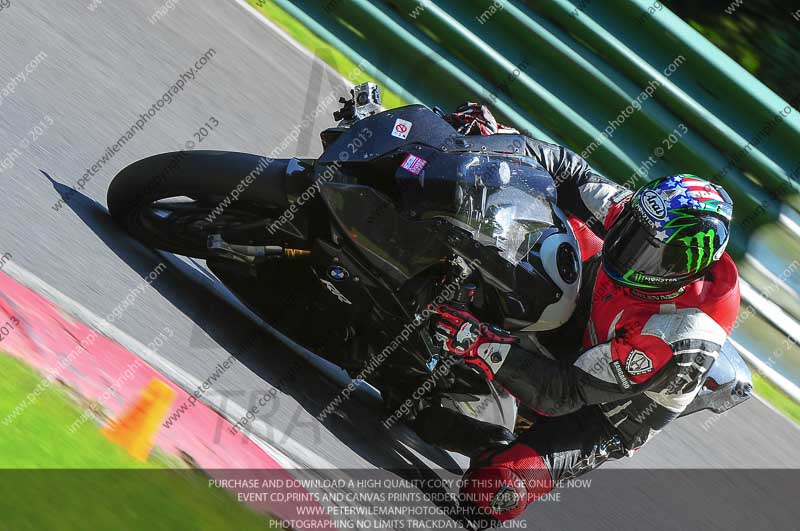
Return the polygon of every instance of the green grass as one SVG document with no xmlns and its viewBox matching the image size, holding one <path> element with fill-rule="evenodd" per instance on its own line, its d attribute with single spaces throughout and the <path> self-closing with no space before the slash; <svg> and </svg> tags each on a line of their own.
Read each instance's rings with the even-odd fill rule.
<svg viewBox="0 0 800 531">
<path fill-rule="evenodd" d="M 270 0 L 248 0 L 248 3 L 281 28 L 295 40 L 346 78 L 356 71 L 357 65 L 337 49 L 314 33 L 295 18 Z M 382 86 L 381 90 L 383 106 L 388 109 L 399 107 L 409 104 L 403 98 Z M 363 72 L 349 79 L 354 85 L 368 81 L 375 81 L 367 73 Z"/>
<path fill-rule="evenodd" d="M 207 529 L 255 530 L 278 529 L 268 526 L 267 519 L 237 502 L 229 492 L 208 487 L 208 478 L 196 470 L 169 470 L 167 459 L 155 457 L 144 463 L 138 462 L 104 437 L 96 423 L 89 421 L 71 435 L 68 428 L 82 412 L 65 390 L 54 383 L 8 425 L 0 424 L 0 529 L 26 530 L 31 529 L 98 529 L 163 531 Z M 27 365 L 0 352 L 0 422 L 41 382 L 41 377 Z"/>
<path fill-rule="evenodd" d="M 755 392 L 762 398 L 796 422 L 800 424 L 800 405 L 789 397 L 782 391 L 756 372 L 753 372 L 753 380 Z"/>
</svg>

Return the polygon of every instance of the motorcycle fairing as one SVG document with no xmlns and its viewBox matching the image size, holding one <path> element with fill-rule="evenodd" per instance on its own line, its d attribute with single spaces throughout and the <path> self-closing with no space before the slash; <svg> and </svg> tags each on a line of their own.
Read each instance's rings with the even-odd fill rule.
<svg viewBox="0 0 800 531">
<path fill-rule="evenodd" d="M 535 160 L 519 155 L 465 151 L 444 151 L 425 145 L 406 146 L 367 161 L 350 161 L 335 165 L 334 176 L 321 186 L 321 195 L 342 230 L 376 267 L 380 268 L 398 288 L 406 281 L 453 253 L 467 259 L 480 273 L 488 288 L 496 292 L 491 298 L 503 309 L 495 314 L 511 329 L 541 330 L 554 328 L 566 321 L 573 311 L 580 279 L 581 260 L 577 243 L 566 218 L 555 205 L 556 191 L 552 178 Z M 428 111 L 433 122 L 442 120 Z M 405 163 L 412 157 L 413 167 Z"/>
</svg>

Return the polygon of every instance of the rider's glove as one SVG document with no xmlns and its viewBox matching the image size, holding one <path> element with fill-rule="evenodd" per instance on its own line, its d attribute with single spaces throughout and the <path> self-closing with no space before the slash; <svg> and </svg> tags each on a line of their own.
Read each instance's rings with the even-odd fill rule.
<svg viewBox="0 0 800 531">
<path fill-rule="evenodd" d="M 454 113 L 449 114 L 444 117 L 459 133 L 466 135 L 489 135 L 497 133 L 498 127 L 496 120 L 490 110 L 484 105 L 471 102 L 467 102 L 456 109 Z"/>
<path fill-rule="evenodd" d="M 518 338 L 503 330 L 481 322 L 469 312 L 444 305 L 438 305 L 437 312 L 432 321 L 432 333 L 435 341 L 446 351 L 454 355 L 462 356 L 466 363 L 475 366 L 484 372 L 490 381 L 506 359 L 512 345 L 518 342 Z"/>
<path fill-rule="evenodd" d="M 467 102 L 462 105 L 453 113 L 444 116 L 444 119 L 449 123 L 460 133 L 466 135 L 488 135 L 500 133 L 519 133 L 516 129 L 500 124 L 496 120 L 487 106 L 472 102 Z"/>
</svg>

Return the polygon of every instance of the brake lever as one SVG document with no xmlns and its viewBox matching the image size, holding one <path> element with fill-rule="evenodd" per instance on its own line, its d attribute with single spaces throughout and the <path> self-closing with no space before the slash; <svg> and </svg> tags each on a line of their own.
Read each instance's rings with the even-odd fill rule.
<svg viewBox="0 0 800 531">
<path fill-rule="evenodd" d="M 471 283 L 467 283 L 460 286 L 457 294 L 451 302 L 452 306 L 460 310 L 468 311 L 471 304 L 477 291 L 477 286 Z"/>
<path fill-rule="evenodd" d="M 469 307 L 472 302 L 478 287 L 470 282 L 459 286 L 458 292 L 452 300 L 448 301 L 449 305 L 459 310 L 468 311 Z M 453 355 L 437 344 L 433 343 L 433 349 L 434 351 L 428 364 L 428 369 L 432 372 L 439 364 L 451 359 L 461 360 L 461 357 Z"/>
</svg>

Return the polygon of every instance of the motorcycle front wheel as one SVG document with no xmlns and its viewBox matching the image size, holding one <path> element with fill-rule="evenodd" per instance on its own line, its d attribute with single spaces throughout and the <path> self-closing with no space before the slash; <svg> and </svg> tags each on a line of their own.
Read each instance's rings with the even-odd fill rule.
<svg viewBox="0 0 800 531">
<path fill-rule="evenodd" d="M 136 162 L 126 167 L 113 180 L 106 195 L 110 214 L 129 234 L 147 246 L 187 256 L 205 259 L 211 256 L 207 243 L 210 235 L 233 230 L 246 233 L 249 228 L 258 233 L 267 233 L 263 229 L 264 221 L 278 215 L 289 204 L 286 193 L 288 159 L 274 159 L 245 153 L 212 151 L 182 151 L 156 155 Z"/>
</svg>

